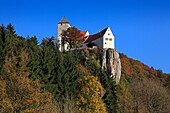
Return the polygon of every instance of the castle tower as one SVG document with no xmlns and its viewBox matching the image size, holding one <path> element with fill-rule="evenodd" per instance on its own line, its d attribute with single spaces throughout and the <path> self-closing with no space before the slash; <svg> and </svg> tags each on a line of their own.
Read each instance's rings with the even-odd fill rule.
<svg viewBox="0 0 170 113">
<path fill-rule="evenodd" d="M 58 23 L 58 37 L 61 37 L 61 34 L 63 30 L 67 30 L 70 26 L 71 28 L 70 24 L 65 17 L 65 15 L 62 20 Z"/>
<path fill-rule="evenodd" d="M 64 49 L 62 46 L 61 41 L 61 34 L 63 30 L 67 30 L 70 26 L 71 27 L 70 23 L 69 23 L 65 17 L 65 15 L 62 20 L 58 23 L 58 32 L 57 45 L 60 51 L 63 52 L 63 50 L 67 50 L 68 48 L 67 49 L 68 45 L 66 45 L 68 44 L 64 45 Z"/>
</svg>

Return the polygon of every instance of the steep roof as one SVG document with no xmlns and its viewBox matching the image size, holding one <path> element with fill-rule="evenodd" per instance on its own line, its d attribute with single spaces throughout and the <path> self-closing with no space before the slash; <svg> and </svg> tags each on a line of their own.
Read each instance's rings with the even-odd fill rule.
<svg viewBox="0 0 170 113">
<path fill-rule="evenodd" d="M 57 24 L 64 23 L 69 23 L 65 17 L 65 15 L 60 22 Z"/>
<path fill-rule="evenodd" d="M 81 37 L 83 39 L 88 31 L 80 31 L 80 34 L 84 35 Z"/>
<path fill-rule="evenodd" d="M 108 27 L 98 33 L 91 35 L 89 35 L 89 36 L 85 42 L 86 43 L 93 41 L 99 38 L 103 37 L 103 36 L 108 28 Z"/>
</svg>

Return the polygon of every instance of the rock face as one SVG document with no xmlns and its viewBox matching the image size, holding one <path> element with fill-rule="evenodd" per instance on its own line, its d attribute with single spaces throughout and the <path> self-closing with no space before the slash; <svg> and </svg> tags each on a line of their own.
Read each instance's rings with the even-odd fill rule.
<svg viewBox="0 0 170 113">
<path fill-rule="evenodd" d="M 111 74 L 111 75 L 117 84 L 119 83 L 121 75 L 121 64 L 119 56 L 119 54 L 116 49 L 105 49 L 103 50 L 102 65 L 102 69 L 110 68 Z"/>
</svg>

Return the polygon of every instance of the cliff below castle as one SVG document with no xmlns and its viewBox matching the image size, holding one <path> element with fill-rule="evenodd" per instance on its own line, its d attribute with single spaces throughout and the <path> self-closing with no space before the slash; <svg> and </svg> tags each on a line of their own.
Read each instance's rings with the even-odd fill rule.
<svg viewBox="0 0 170 113">
<path fill-rule="evenodd" d="M 116 83 L 119 83 L 121 76 L 121 62 L 119 56 L 119 54 L 116 49 L 105 49 L 103 50 L 102 65 L 102 69 L 106 69 L 109 68 L 110 72 L 110 76 L 114 79 Z"/>
<path fill-rule="evenodd" d="M 170 87 L 170 81 L 169 83 L 170 78 L 170 74 L 163 73 L 160 69 L 157 70 L 152 67 L 150 67 L 137 60 L 131 59 L 133 58 L 128 58 L 127 56 L 122 53 L 118 53 L 116 49 L 107 49 L 93 48 L 95 49 L 90 49 L 80 50 L 78 54 L 79 54 L 79 58 L 82 65 L 83 64 L 89 71 L 92 70 L 91 73 L 94 75 L 98 73 L 93 70 L 93 69 L 97 69 L 93 67 L 96 66 L 102 69 L 100 70 L 109 70 L 109 72 L 110 76 L 114 79 L 116 83 L 119 83 L 121 77 L 125 77 L 128 82 L 131 82 L 132 79 L 137 79 L 141 80 L 146 78 L 148 79 L 152 79 L 152 80 L 161 82 L 164 86 L 169 87 Z M 91 67 L 91 64 L 95 64 L 93 65 Z M 92 71 L 94 72 L 96 73 L 92 73 Z"/>
<path fill-rule="evenodd" d="M 96 67 L 100 69 L 100 71 L 104 71 L 106 72 L 107 70 L 107 74 L 110 75 L 110 79 L 111 78 L 118 84 L 120 80 L 121 76 L 121 63 L 120 59 L 119 54 L 116 49 L 105 49 L 97 48 L 93 48 L 91 49 L 77 50 L 82 53 L 79 53 L 79 58 L 77 59 L 80 59 L 82 65 L 83 64 L 86 68 L 87 66 L 87 69 L 91 71 L 89 72 L 96 75 L 99 72 L 93 73 L 95 71 L 92 69 L 96 69 Z"/>
</svg>

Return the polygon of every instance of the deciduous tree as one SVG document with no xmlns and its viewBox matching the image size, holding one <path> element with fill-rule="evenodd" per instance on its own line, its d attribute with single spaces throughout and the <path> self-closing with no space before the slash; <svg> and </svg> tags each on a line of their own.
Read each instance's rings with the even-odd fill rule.
<svg viewBox="0 0 170 113">
<path fill-rule="evenodd" d="M 41 85 L 39 81 L 40 80 L 32 81 L 28 78 L 29 72 L 28 68 L 27 67 L 28 59 L 28 55 L 25 50 L 21 49 L 23 50 L 21 53 L 12 51 L 9 54 L 6 58 L 4 66 L 4 72 L 5 76 L 3 77 L 1 77 L 1 82 L 2 81 L 4 85 L 2 87 L 1 93 L 0 95 L 2 95 L 5 97 L 1 97 L 0 104 L 1 106 L 5 101 L 8 105 L 8 111 L 10 107 L 11 112 L 50 112 L 49 110 L 50 106 L 52 103 L 52 98 L 51 94 L 47 92 L 41 93 Z"/>
<path fill-rule="evenodd" d="M 61 35 L 62 35 L 61 39 L 62 38 L 61 42 L 62 40 L 62 45 L 63 47 L 66 43 L 67 44 L 70 46 L 67 48 L 72 49 L 74 47 L 75 48 L 80 46 L 83 40 L 82 36 L 84 36 L 80 33 L 80 29 L 79 31 L 75 26 L 73 27 L 71 27 L 64 31 L 63 30 Z"/>
<path fill-rule="evenodd" d="M 92 112 L 95 113 L 105 113 L 106 111 L 106 109 L 102 100 L 102 98 L 105 92 L 104 88 L 102 86 L 98 80 L 97 79 L 99 78 L 92 76 L 84 76 L 79 79 L 78 78 L 79 87 L 79 91 L 78 95 L 77 104 L 79 106 L 79 110 L 83 112 L 92 113 Z"/>
</svg>

